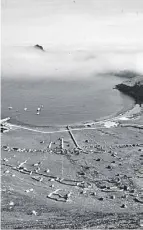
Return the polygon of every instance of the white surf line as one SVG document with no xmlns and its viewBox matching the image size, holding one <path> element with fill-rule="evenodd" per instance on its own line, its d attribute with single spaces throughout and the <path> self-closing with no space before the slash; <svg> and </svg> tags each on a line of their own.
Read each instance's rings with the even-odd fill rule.
<svg viewBox="0 0 143 230">
<path fill-rule="evenodd" d="M 20 129 L 24 129 L 30 131 L 42 133 L 46 134 L 59 133 L 65 132 L 69 132 L 69 130 L 65 129 L 67 130 L 63 130 L 49 131 L 43 131 L 35 129 L 33 129 L 21 126 L 13 125 L 9 125 Z M 89 129 L 93 130 L 98 129 L 96 127 L 92 128 L 93 127 L 87 127 L 83 128 L 80 128 L 70 129 L 74 131 L 75 129 L 75 131 L 84 130 L 84 129 L 91 130 Z"/>
<path fill-rule="evenodd" d="M 13 129 L 12 127 L 20 129 L 25 129 L 25 130 L 37 132 L 42 133 L 48 134 L 49 132 L 49 134 L 56 133 L 69 132 L 69 130 L 67 129 L 63 130 L 49 131 L 43 131 L 31 128 L 26 127 L 19 125 L 15 125 L 7 122 L 6 124 L 11 128 Z M 115 118 L 103 120 L 104 121 L 98 121 L 94 123 L 89 123 L 95 125 L 103 125 L 105 122 L 110 121 L 116 121 L 120 118 L 119 117 L 115 117 Z M 87 130 L 85 129 L 90 130 L 94 130 L 98 128 L 94 127 L 90 127 L 76 128 L 71 128 L 70 126 L 70 129 L 74 131 L 74 130 L 76 131 L 83 130 Z M 85 125 L 89 125 L 90 124 L 85 124 Z"/>
<path fill-rule="evenodd" d="M 129 120 L 133 118 L 134 115 L 138 115 L 139 116 L 140 114 L 143 110 L 143 109 L 139 107 L 139 109 L 138 107 L 139 111 L 137 111 L 134 113 L 135 108 L 136 110 L 137 105 L 135 105 L 130 109 L 128 110 L 123 113 L 122 112 L 116 115 L 115 116 L 115 117 L 110 116 L 102 120 L 100 120 L 96 122 L 90 122 L 85 124 L 88 125 L 94 125 L 98 124 L 100 125 L 105 123 L 106 122 L 110 121 L 115 122 L 123 119 L 126 118 Z"/>
<path fill-rule="evenodd" d="M 123 115 L 122 113 L 116 116 L 116 117 L 104 119 L 102 121 L 92 122 L 85 124 L 86 125 L 104 125 L 105 123 L 110 121 L 111 122 L 116 122 L 120 120 L 121 118 L 125 118 L 132 119 L 132 115 L 128 114 L 128 113 L 132 111 L 135 107 L 131 108 L 133 109 L 126 111 Z M 16 128 L 23 129 L 30 131 L 42 133 L 47 134 L 61 133 L 65 132 L 69 132 L 70 131 L 66 129 L 64 130 L 48 131 L 43 131 L 35 129 L 29 128 L 23 126 L 11 124 L 7 122 L 6 123 L 10 128 L 12 127 Z M 76 130 L 74 131 L 87 130 L 94 130 L 98 128 L 96 127 L 91 127 L 75 128 L 71 128 L 71 127 L 70 128 L 72 131 Z M 138 111 L 137 114 L 139 113 Z"/>
<path fill-rule="evenodd" d="M 30 131 L 42 133 L 47 134 L 61 133 L 65 132 L 69 132 L 70 131 L 66 129 L 64 130 L 48 131 L 43 131 L 35 129 L 29 128 L 23 126 L 13 125 L 9 124 L 10 127 L 18 128 L 20 129 L 24 129 Z M 96 127 L 84 127 L 82 128 L 71 128 L 72 131 L 88 130 L 95 130 L 98 128 Z M 102 125 L 107 122 L 110 121 L 114 122 L 118 120 L 117 118 L 115 119 L 110 119 L 98 122 L 93 125 Z"/>
</svg>

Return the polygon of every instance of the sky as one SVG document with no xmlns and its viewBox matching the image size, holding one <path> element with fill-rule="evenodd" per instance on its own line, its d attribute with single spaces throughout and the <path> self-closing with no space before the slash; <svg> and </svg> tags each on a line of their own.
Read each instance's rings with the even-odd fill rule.
<svg viewBox="0 0 143 230">
<path fill-rule="evenodd" d="M 27 66 L 31 72 L 33 67 L 36 63 L 38 65 L 37 70 L 42 65 L 43 70 L 39 70 L 38 74 L 43 74 L 45 70 L 51 72 L 57 68 L 63 67 L 66 60 L 67 66 L 67 71 L 74 66 L 74 69 L 77 70 L 76 61 L 82 69 L 83 61 L 88 60 L 89 69 L 93 69 L 94 62 L 93 60 L 96 56 L 96 62 L 101 70 L 103 67 L 102 62 L 106 65 L 119 65 L 119 68 L 127 64 L 141 70 L 141 66 L 143 45 L 143 32 L 142 28 L 143 22 L 143 0 L 2 0 L 2 47 L 3 71 L 16 71 L 18 62 L 19 68 L 18 75 L 21 67 L 22 71 Z M 45 50 L 49 50 L 49 56 L 43 55 L 26 49 L 25 47 L 34 46 L 32 45 L 39 44 L 43 46 Z M 66 51 L 73 55 L 70 57 L 62 53 Z M 46 67 L 47 62 L 51 64 Z M 41 59 L 42 63 L 38 60 Z"/>
<path fill-rule="evenodd" d="M 68 0 L 2 0 L 2 43 L 12 45 L 25 45 L 37 43 L 45 45 L 75 45 L 81 44 L 81 46 L 85 44 L 102 43 L 106 44 L 108 43 L 125 44 L 142 43 L 143 39 L 142 25 L 143 25 L 143 0 Z"/>
</svg>

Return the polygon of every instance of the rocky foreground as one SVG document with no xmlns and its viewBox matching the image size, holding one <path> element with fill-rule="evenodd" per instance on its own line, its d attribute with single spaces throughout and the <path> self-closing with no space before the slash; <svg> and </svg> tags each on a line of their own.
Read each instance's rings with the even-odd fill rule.
<svg viewBox="0 0 143 230">
<path fill-rule="evenodd" d="M 8 124 L 9 131 L 2 133 L 1 159 L 2 191 L 2 205 L 1 209 L 2 215 L 2 229 L 81 229 L 85 228 L 116 229 L 140 229 L 143 225 L 143 166 L 143 128 L 142 124 L 143 118 L 142 106 L 139 111 L 133 114 L 127 113 L 128 117 L 123 115 L 113 119 L 109 119 L 104 122 L 100 122 L 73 127 L 65 127 L 59 130 L 51 131 L 46 128 L 29 128 Z"/>
</svg>

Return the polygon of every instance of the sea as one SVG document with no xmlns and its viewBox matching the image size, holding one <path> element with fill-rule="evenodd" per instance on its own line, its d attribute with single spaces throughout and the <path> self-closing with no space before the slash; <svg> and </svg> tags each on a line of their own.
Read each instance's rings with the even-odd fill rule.
<svg viewBox="0 0 143 230">
<path fill-rule="evenodd" d="M 124 110 L 128 110 L 133 104 L 133 100 L 129 97 L 124 95 L 114 88 L 116 84 L 122 83 L 123 78 L 110 75 L 99 75 L 97 74 L 91 78 L 87 79 L 80 79 L 66 80 L 44 79 L 39 80 L 35 79 L 28 80 L 23 78 L 24 79 L 14 79 L 2 78 L 1 83 L 1 118 L 9 117 L 11 118 L 11 122 L 14 123 L 37 126 L 59 126 L 84 123 L 90 121 L 95 121 L 119 113 Z M 37 115 L 37 109 L 40 108 L 40 110 Z"/>
</svg>

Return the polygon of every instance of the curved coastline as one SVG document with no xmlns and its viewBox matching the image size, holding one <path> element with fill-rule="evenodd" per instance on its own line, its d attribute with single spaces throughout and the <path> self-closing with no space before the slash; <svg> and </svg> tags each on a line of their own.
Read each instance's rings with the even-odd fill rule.
<svg viewBox="0 0 143 230">
<path fill-rule="evenodd" d="M 116 112 L 110 115 L 102 117 L 98 119 L 77 123 L 73 123 L 69 125 L 73 128 L 78 128 L 82 127 L 82 128 L 89 125 L 94 125 L 107 121 L 113 120 L 117 120 L 120 116 L 124 116 L 126 113 L 130 112 L 135 108 L 136 104 L 133 99 L 129 101 L 131 102 L 130 106 L 129 104 L 127 109 L 123 103 L 123 108 Z M 50 130 L 51 131 L 59 131 L 66 128 L 69 124 L 63 125 L 54 125 L 56 126 L 50 125 L 34 125 L 25 123 L 12 118 L 8 123 L 13 126 L 17 127 L 33 129 L 41 129 L 45 128 Z M 125 99 L 126 101 L 126 98 Z"/>
<path fill-rule="evenodd" d="M 137 100 L 136 102 L 136 98 L 140 98 L 138 96 L 138 92 L 136 89 L 136 87 L 141 88 L 140 92 L 142 98 L 143 91 L 142 89 L 143 85 L 142 83 L 143 81 L 137 81 L 135 77 L 134 81 L 132 78 L 130 81 L 125 81 L 125 84 L 124 82 L 115 86 L 115 89 L 118 89 L 121 93 L 121 95 L 126 95 L 124 96 L 123 97 L 123 107 L 118 111 L 107 116 L 102 117 L 98 119 L 78 122 L 73 123 L 69 124 L 61 125 L 35 125 L 24 123 L 26 122 L 19 121 L 15 118 L 11 118 L 9 124 L 19 127 L 23 127 L 31 129 L 33 128 L 41 129 L 45 128 L 50 130 L 51 131 L 56 131 L 66 129 L 67 125 L 68 125 L 74 128 L 78 128 L 82 127 L 82 128 L 89 125 L 95 125 L 101 123 L 105 121 L 118 120 L 119 117 L 124 116 L 128 113 L 128 114 L 133 112 L 131 111 L 134 110 L 135 112 L 135 107 L 138 102 Z M 128 82 L 130 82 L 130 86 L 129 84 Z M 132 94 L 130 92 L 131 90 Z M 135 93 L 134 91 L 135 88 Z M 126 87 L 127 85 L 127 89 Z"/>
<path fill-rule="evenodd" d="M 70 125 L 72 127 L 80 127 L 85 125 L 94 124 L 101 122 L 103 122 L 107 120 L 114 119 L 116 119 L 118 116 L 123 115 L 127 112 L 132 110 L 134 108 L 135 104 L 134 100 L 129 100 L 130 104 L 129 103 L 128 107 L 129 108 L 125 107 L 125 101 L 127 98 L 126 96 L 123 101 L 123 103 L 124 103 L 122 108 L 118 111 L 107 116 L 102 117 L 98 119 L 88 120 L 90 121 L 84 121 L 79 123 L 77 122 L 69 124 L 61 125 L 34 125 L 22 122 L 12 118 L 9 122 L 12 126 L 13 125 L 22 127 L 33 128 L 46 128 L 55 130 L 56 129 L 60 129 L 64 128 L 68 125 Z"/>
<path fill-rule="evenodd" d="M 43 133 L 52 133 L 68 132 L 67 126 L 72 127 L 70 128 L 74 130 L 87 129 L 96 129 L 96 127 L 103 126 L 104 123 L 109 122 L 116 122 L 121 121 L 122 118 L 132 119 L 132 117 L 141 115 L 140 114 L 141 110 L 138 111 L 138 108 L 136 111 L 136 104 L 132 104 L 131 108 L 126 110 L 121 110 L 115 114 L 110 115 L 95 121 L 91 121 L 87 122 L 70 125 L 58 126 L 35 126 L 26 124 L 19 122 L 19 124 L 14 124 L 11 122 L 7 122 L 6 124 L 11 127 L 9 128 L 11 129 L 12 127 L 24 129 L 31 131 L 33 131 Z"/>
</svg>

